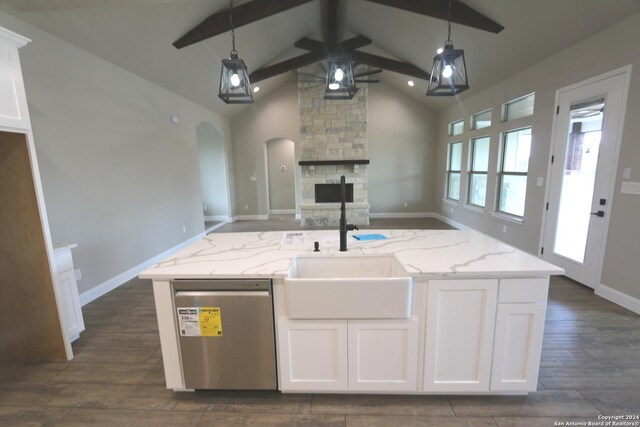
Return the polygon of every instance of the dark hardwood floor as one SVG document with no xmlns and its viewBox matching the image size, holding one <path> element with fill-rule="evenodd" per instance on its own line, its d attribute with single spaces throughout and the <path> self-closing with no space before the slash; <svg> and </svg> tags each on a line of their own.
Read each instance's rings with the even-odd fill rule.
<svg viewBox="0 0 640 427">
<path fill-rule="evenodd" d="M 87 329 L 73 346 L 76 357 L 70 362 L 50 362 L 0 363 L 0 426 L 367 426 L 432 426 L 436 427 L 515 426 L 554 426 L 554 422 L 581 421 L 597 421 L 598 415 L 640 414 L 640 316 L 596 296 L 591 290 L 563 277 L 554 277 L 551 284 L 538 392 L 525 396 L 490 397 L 281 394 L 276 392 L 230 392 L 200 391 L 193 393 L 176 393 L 165 389 L 151 281 L 135 279 L 82 308 Z M 371 225 L 377 228 L 433 228 L 439 224 L 420 220 L 384 220 L 386 225 Z M 236 223 L 244 229 L 248 224 Z"/>
</svg>

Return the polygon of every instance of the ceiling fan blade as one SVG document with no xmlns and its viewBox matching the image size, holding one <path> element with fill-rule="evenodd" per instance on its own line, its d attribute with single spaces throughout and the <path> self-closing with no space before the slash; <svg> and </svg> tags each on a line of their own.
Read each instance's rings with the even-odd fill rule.
<svg viewBox="0 0 640 427">
<path fill-rule="evenodd" d="M 326 58 L 326 54 L 323 52 L 310 52 L 303 55 L 299 56 L 268 66 L 259 69 L 250 74 L 249 78 L 251 83 L 255 83 L 262 80 L 311 64 Z"/>
<path fill-rule="evenodd" d="M 233 8 L 233 21 L 234 29 L 309 2 L 313 0 L 253 0 Z M 212 14 L 172 44 L 179 49 L 207 39 L 231 30 L 229 9 Z"/>
<path fill-rule="evenodd" d="M 327 46 L 323 43 L 319 41 L 304 37 L 295 42 L 294 45 L 297 48 L 303 49 L 311 51 L 328 51 Z"/>
<path fill-rule="evenodd" d="M 449 4 L 448 0 L 432 0 L 428 1 L 420 0 L 367 0 L 367 1 L 432 17 L 447 21 L 449 18 L 448 10 Z M 504 27 L 486 16 L 480 13 L 458 0 L 453 0 L 451 18 L 452 22 L 494 33 L 500 33 Z"/>
<path fill-rule="evenodd" d="M 364 72 L 360 72 L 354 73 L 354 78 L 357 78 L 371 75 L 381 73 L 384 71 L 381 69 L 376 69 L 378 70 L 373 70 Z"/>
<path fill-rule="evenodd" d="M 386 58 L 375 55 L 357 51 L 352 51 L 352 58 L 358 62 L 364 64 L 390 71 L 426 80 L 430 80 L 430 74 L 412 64 Z"/>
<path fill-rule="evenodd" d="M 371 44 L 373 42 L 368 38 L 359 34 L 358 36 L 352 38 L 341 42 L 339 44 L 342 49 L 346 51 L 349 51 L 363 47 Z"/>
<path fill-rule="evenodd" d="M 357 83 L 380 83 L 380 80 L 362 79 L 355 79 L 354 82 Z"/>
</svg>

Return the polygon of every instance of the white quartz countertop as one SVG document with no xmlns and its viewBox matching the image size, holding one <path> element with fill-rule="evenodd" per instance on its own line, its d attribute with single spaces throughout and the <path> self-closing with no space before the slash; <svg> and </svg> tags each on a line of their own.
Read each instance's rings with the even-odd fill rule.
<svg viewBox="0 0 640 427">
<path fill-rule="evenodd" d="M 286 277 L 292 258 L 297 255 L 344 256 L 375 254 L 394 254 L 412 277 L 444 278 L 451 277 L 502 277 L 543 276 L 563 274 L 564 270 L 529 254 L 475 231 L 459 230 L 362 230 L 358 232 L 348 232 L 348 252 L 339 252 L 339 231 L 333 230 L 322 230 L 282 232 L 213 233 L 141 273 L 139 277 L 161 280 L 196 278 Z M 386 235 L 387 240 L 358 241 L 352 236 L 376 233 Z M 298 233 L 291 243 L 283 238 L 286 233 Z M 320 242 L 320 253 L 313 253 L 314 241 Z"/>
</svg>

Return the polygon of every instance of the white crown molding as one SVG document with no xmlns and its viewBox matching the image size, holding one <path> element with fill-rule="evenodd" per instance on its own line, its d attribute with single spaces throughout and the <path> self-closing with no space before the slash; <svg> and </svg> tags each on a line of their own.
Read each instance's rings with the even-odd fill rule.
<svg viewBox="0 0 640 427">
<path fill-rule="evenodd" d="M 7 28 L 0 27 L 0 42 L 8 44 L 17 48 L 21 48 L 31 42 L 31 40 L 27 38 L 16 33 L 6 29 Z"/>
</svg>

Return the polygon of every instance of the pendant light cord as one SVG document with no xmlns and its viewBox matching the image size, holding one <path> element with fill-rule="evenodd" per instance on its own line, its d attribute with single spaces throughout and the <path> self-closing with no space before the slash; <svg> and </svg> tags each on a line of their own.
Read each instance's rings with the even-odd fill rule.
<svg viewBox="0 0 640 427">
<path fill-rule="evenodd" d="M 449 0 L 448 15 L 448 37 L 447 41 L 450 42 L 451 42 L 451 28 L 452 22 L 451 18 L 452 14 L 452 0 Z"/>
<path fill-rule="evenodd" d="M 232 41 L 232 49 L 231 53 L 237 55 L 237 52 L 235 46 L 235 34 L 232 17 L 233 1 L 234 0 L 230 0 L 229 19 L 231 31 Z"/>
</svg>

